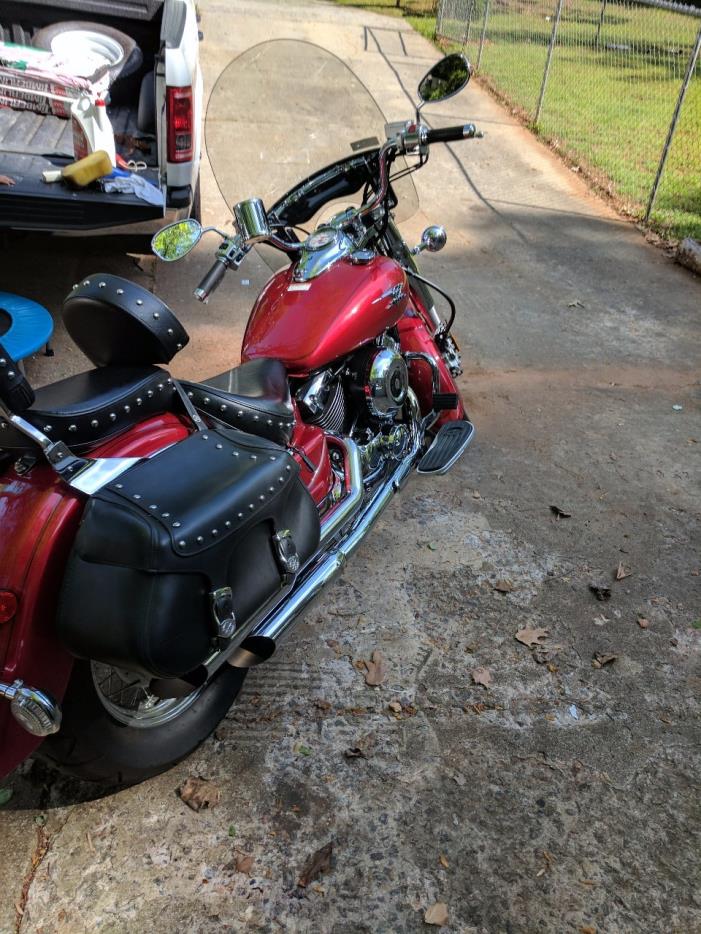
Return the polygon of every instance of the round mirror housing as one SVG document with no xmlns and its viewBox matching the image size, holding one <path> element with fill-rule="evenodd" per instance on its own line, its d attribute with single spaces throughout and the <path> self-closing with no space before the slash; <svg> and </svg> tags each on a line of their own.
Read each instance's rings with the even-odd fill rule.
<svg viewBox="0 0 701 934">
<path fill-rule="evenodd" d="M 191 218 L 168 225 L 157 232 L 152 239 L 151 244 L 152 251 L 161 259 L 167 262 L 177 261 L 189 253 L 199 241 L 203 232 L 202 228 L 197 220 Z"/>
<path fill-rule="evenodd" d="M 431 225 L 424 230 L 419 244 L 410 251 L 414 256 L 424 251 L 433 252 L 439 252 L 446 244 L 447 240 L 447 236 L 445 228 L 439 225 Z"/>
<path fill-rule="evenodd" d="M 458 93 L 467 85 L 472 73 L 472 69 L 466 57 L 459 52 L 445 57 L 435 64 L 422 79 L 418 86 L 418 94 L 422 102 L 426 103 L 446 100 Z"/>
<path fill-rule="evenodd" d="M 439 225 L 433 225 L 426 228 L 422 235 L 422 242 L 428 252 L 437 252 L 441 250 L 445 247 L 447 240 L 447 236 L 445 228 Z"/>
</svg>

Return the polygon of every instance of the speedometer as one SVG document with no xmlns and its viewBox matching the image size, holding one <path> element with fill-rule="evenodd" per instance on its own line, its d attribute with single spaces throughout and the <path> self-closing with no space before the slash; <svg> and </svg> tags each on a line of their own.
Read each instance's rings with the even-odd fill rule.
<svg viewBox="0 0 701 934">
<path fill-rule="evenodd" d="M 325 248 L 335 243 L 337 236 L 337 232 L 332 229 L 322 229 L 315 232 L 308 237 L 304 244 L 304 248 L 309 251 L 317 251 Z"/>
</svg>

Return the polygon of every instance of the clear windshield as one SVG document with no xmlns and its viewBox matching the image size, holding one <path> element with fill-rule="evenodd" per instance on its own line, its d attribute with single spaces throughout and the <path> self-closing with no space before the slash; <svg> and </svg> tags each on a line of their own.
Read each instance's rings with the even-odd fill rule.
<svg viewBox="0 0 701 934">
<path fill-rule="evenodd" d="M 228 65 L 217 80 L 207 106 L 205 133 L 207 153 L 220 190 L 229 207 L 245 198 L 260 197 L 268 209 L 298 183 L 325 166 L 383 143 L 385 117 L 369 91 L 346 64 L 327 50 L 305 41 L 282 39 L 262 43 L 244 52 Z M 412 179 L 404 178 L 393 184 L 399 203 L 395 213 L 398 220 L 406 220 L 419 206 Z M 308 229 L 350 204 L 360 205 L 363 191 L 326 205 L 305 225 Z M 270 263 L 272 251 L 264 250 L 264 258 Z M 402 162 L 396 162 L 392 171 L 401 171 Z M 275 253 L 277 264 L 286 260 Z"/>
</svg>

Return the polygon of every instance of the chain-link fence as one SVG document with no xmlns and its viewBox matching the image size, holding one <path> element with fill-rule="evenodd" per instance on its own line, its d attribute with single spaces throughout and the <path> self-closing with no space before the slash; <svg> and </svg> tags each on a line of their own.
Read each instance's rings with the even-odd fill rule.
<svg viewBox="0 0 701 934">
<path fill-rule="evenodd" d="M 441 0 L 437 16 L 437 35 L 463 47 L 484 81 L 544 135 L 566 158 L 616 199 L 622 210 L 646 219 L 675 236 L 701 235 L 701 9 L 656 0 Z"/>
<path fill-rule="evenodd" d="M 370 7 L 379 12 L 390 12 L 395 9 L 410 15 L 436 15 L 440 4 L 440 0 L 336 0 L 346 5 L 350 5 L 356 7 Z"/>
</svg>

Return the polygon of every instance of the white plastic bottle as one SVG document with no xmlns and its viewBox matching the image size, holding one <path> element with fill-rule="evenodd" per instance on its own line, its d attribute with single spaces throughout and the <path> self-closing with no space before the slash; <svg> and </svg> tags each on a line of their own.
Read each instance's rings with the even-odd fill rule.
<svg viewBox="0 0 701 934">
<path fill-rule="evenodd" d="M 86 96 L 82 96 L 71 105 L 74 152 L 76 161 L 98 150 L 104 150 L 109 156 L 114 167 L 116 164 L 116 156 L 114 134 L 107 114 L 104 100 L 98 98 L 94 103 Z"/>
</svg>

